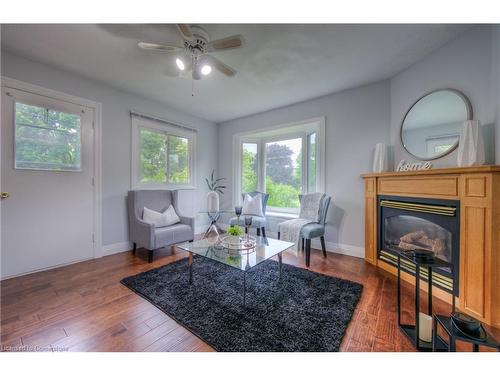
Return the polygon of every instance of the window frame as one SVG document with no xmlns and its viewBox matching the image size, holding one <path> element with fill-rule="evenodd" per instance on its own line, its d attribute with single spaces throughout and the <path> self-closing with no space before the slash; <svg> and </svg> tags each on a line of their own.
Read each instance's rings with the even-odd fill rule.
<svg viewBox="0 0 500 375">
<path fill-rule="evenodd" d="M 307 160 L 309 148 L 308 142 L 308 138 L 311 134 L 316 133 L 316 191 L 324 191 L 325 187 L 325 117 L 319 117 L 292 123 L 284 124 L 272 127 L 256 130 L 251 132 L 235 134 L 233 146 L 233 156 L 234 163 L 233 167 L 234 201 L 241 203 L 242 189 L 242 151 L 243 143 L 257 143 L 257 158 L 258 162 L 257 171 L 257 187 L 259 191 L 265 192 L 266 188 L 265 184 L 266 168 L 265 145 L 268 143 L 300 138 L 302 139 L 302 189 L 301 194 L 309 192 L 308 179 L 308 164 Z M 287 215 L 296 215 L 300 212 L 298 208 L 286 208 L 267 206 L 267 213 L 271 216 Z"/>
<path fill-rule="evenodd" d="M 131 146 L 132 144 L 131 161 L 131 187 L 134 189 L 158 189 L 173 190 L 196 189 L 196 140 L 197 132 L 188 130 L 174 123 L 166 123 L 154 120 L 136 116 L 131 116 L 132 127 Z M 140 128 L 165 134 L 168 140 L 168 135 L 180 137 L 188 139 L 189 176 L 189 182 L 186 184 L 170 183 L 167 175 L 165 182 L 140 182 L 141 172 L 140 158 L 141 150 L 141 141 L 140 132 Z M 167 150 L 166 162 L 168 168 L 168 152 Z"/>
<path fill-rule="evenodd" d="M 261 190 L 261 185 L 260 176 L 262 168 L 261 167 L 261 144 L 258 139 L 249 138 L 241 139 L 240 145 L 240 149 L 239 153 L 240 163 L 241 165 L 243 158 L 243 144 L 257 144 L 257 158 L 256 162 L 257 176 L 256 186 L 257 190 Z M 239 186 L 242 193 L 243 191 L 243 172 L 240 164 Z"/>
<path fill-rule="evenodd" d="M 445 151 L 440 152 L 438 153 L 439 157 L 444 156 L 445 153 L 449 153 L 458 143 L 460 137 L 460 133 L 448 133 L 450 134 L 446 134 L 430 136 L 426 137 L 425 141 L 427 158 L 432 158 L 433 156 L 429 156 L 429 147 L 431 146 L 431 142 L 437 142 L 442 141 L 447 139 L 456 138 L 455 142 Z M 435 155 L 437 154 L 432 154 Z"/>
</svg>

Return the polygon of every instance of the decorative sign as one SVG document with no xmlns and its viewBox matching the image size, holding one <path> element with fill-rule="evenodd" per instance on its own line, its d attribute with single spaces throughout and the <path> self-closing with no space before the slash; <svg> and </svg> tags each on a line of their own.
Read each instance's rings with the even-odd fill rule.
<svg viewBox="0 0 500 375">
<path fill-rule="evenodd" d="M 422 162 L 408 162 L 404 159 L 399 162 L 399 163 L 396 169 L 396 171 L 400 172 L 406 171 L 427 170 L 431 169 L 433 167 L 432 163 L 428 161 Z"/>
</svg>

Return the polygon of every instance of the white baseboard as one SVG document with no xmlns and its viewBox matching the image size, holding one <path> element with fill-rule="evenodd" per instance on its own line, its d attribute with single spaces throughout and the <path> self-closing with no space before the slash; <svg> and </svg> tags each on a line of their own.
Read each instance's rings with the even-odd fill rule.
<svg viewBox="0 0 500 375">
<path fill-rule="evenodd" d="M 325 245 L 327 252 L 331 252 L 351 256 L 361 258 L 365 258 L 365 248 L 357 246 L 338 243 L 329 242 L 325 242 Z M 311 246 L 317 249 L 321 249 L 321 244 L 319 238 L 311 241 Z M 277 232 L 266 231 L 266 235 L 271 238 L 277 238 Z M 227 230 L 230 225 L 223 223 L 217 223 L 223 230 Z"/>
<path fill-rule="evenodd" d="M 352 245 L 334 243 L 330 242 L 326 242 L 325 244 L 327 252 L 331 252 L 351 256 L 361 258 L 365 258 L 365 248 Z M 314 240 L 311 242 L 311 246 L 317 249 L 321 249 L 321 245 L 320 240 Z"/>
<path fill-rule="evenodd" d="M 133 246 L 131 242 L 127 241 L 124 242 L 120 242 L 102 246 L 102 256 L 105 256 L 114 254 L 131 250 Z"/>
</svg>

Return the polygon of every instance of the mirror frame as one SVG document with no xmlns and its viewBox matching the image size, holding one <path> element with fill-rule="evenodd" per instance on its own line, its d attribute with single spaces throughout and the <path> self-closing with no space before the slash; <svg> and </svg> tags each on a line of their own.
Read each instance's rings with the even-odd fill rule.
<svg viewBox="0 0 500 375">
<path fill-rule="evenodd" d="M 403 148 L 407 153 L 418 160 L 427 161 L 435 160 L 443 157 L 449 154 L 455 150 L 458 146 L 459 140 L 447 151 L 435 157 L 429 158 L 423 158 L 415 155 L 408 150 L 403 140 L 403 129 L 404 123 L 408 115 L 411 111 L 421 100 L 430 95 L 437 92 L 444 91 L 450 91 L 458 95 L 463 101 L 466 107 L 467 111 L 467 120 L 473 120 L 473 109 L 471 103 L 469 99 L 465 94 L 460 91 L 456 89 L 448 88 L 439 88 L 431 91 L 418 98 L 410 107 L 405 114 L 401 123 L 400 130 L 400 141 Z"/>
</svg>

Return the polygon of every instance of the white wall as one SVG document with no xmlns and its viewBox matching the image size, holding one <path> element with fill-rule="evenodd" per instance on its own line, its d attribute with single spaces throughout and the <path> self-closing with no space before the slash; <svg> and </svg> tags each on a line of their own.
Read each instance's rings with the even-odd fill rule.
<svg viewBox="0 0 500 375">
<path fill-rule="evenodd" d="M 233 207 L 232 196 L 232 143 L 234 134 L 307 119 L 315 117 L 326 116 L 326 193 L 332 196 L 333 204 L 329 212 L 329 222 L 325 236 L 327 241 L 340 247 L 347 253 L 354 247 L 364 247 L 364 213 L 363 184 L 359 174 L 371 171 L 372 156 L 374 145 L 378 142 L 389 142 L 389 107 L 390 101 L 389 82 L 386 81 L 326 96 L 219 124 L 218 131 L 219 146 L 218 163 L 218 176 L 228 178 L 228 190 L 223 196 L 223 204 L 228 208 Z M 276 231 L 272 226 L 268 231 Z"/>
<path fill-rule="evenodd" d="M 400 125 L 407 111 L 416 100 L 430 91 L 441 88 L 453 88 L 462 91 L 470 100 L 473 108 L 474 118 L 479 120 L 483 126 L 488 163 L 495 163 L 495 144 L 493 135 L 495 126 L 495 109 L 492 102 L 491 88 L 492 56 L 492 29 L 488 26 L 482 26 L 466 32 L 456 39 L 392 78 L 390 84 L 391 110 L 391 142 L 394 146 L 394 160 L 397 164 L 401 159 L 416 160 L 404 150 L 400 142 Z M 446 157 L 433 161 L 434 167 L 456 166 L 456 159 L 457 155 L 456 150 Z"/>
<path fill-rule="evenodd" d="M 126 207 L 126 193 L 130 190 L 131 152 L 131 123 L 129 113 L 131 109 L 188 125 L 198 129 L 197 156 L 197 190 L 183 191 L 180 195 L 182 213 L 191 216 L 206 206 L 204 179 L 216 165 L 217 159 L 217 137 L 216 124 L 192 116 L 173 109 L 164 104 L 129 94 L 55 68 L 6 53 L 2 50 L 2 75 L 62 92 L 102 103 L 102 163 L 103 225 L 102 231 L 105 253 L 128 248 L 128 233 Z"/>
</svg>

